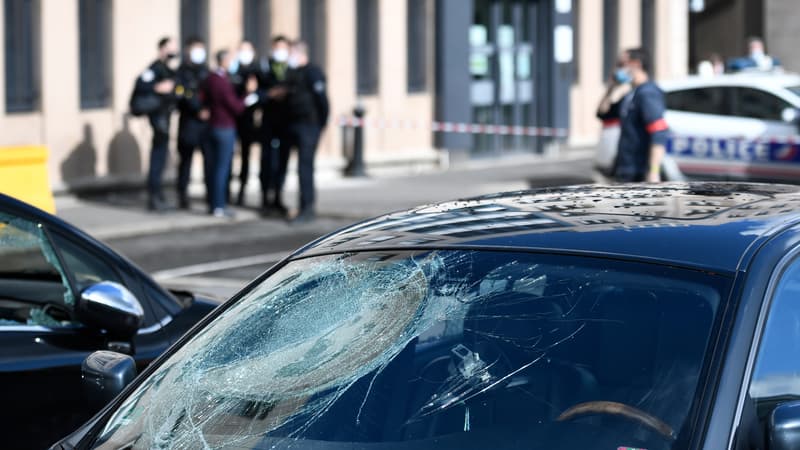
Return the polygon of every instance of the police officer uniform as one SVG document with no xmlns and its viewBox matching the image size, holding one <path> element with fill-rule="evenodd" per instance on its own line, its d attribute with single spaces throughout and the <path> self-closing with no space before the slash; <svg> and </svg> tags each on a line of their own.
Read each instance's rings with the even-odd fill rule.
<svg viewBox="0 0 800 450">
<path fill-rule="evenodd" d="M 324 74 L 318 66 L 310 63 L 304 66 L 292 69 L 287 73 L 287 83 L 288 89 L 287 102 L 288 116 L 290 121 L 289 130 L 289 138 L 292 145 L 297 147 L 298 153 L 298 167 L 300 186 L 300 211 L 296 219 L 301 221 L 313 219 L 315 213 L 314 209 L 315 197 L 314 174 L 314 161 L 317 147 L 323 127 L 327 123 L 329 112 L 329 104 L 327 96 L 326 81 Z"/>
<path fill-rule="evenodd" d="M 614 114 L 618 116 L 621 123 L 621 129 L 613 175 L 618 181 L 629 182 L 636 182 L 645 181 L 649 168 L 650 149 L 652 145 L 666 145 L 668 137 L 668 126 L 664 118 L 665 106 L 664 94 L 658 86 L 652 81 L 647 81 L 637 87 L 611 108 L 609 115 Z"/>
<path fill-rule="evenodd" d="M 148 192 L 148 208 L 152 210 L 166 210 L 166 205 L 162 189 L 162 178 L 168 155 L 170 120 L 171 113 L 175 107 L 176 99 L 173 92 L 168 94 L 158 94 L 161 100 L 161 105 L 154 111 L 147 115 L 153 132 L 147 184 Z M 162 81 L 175 78 L 175 73 L 164 61 L 156 60 L 138 77 L 135 89 L 136 93 L 155 94 L 155 85 Z"/>
<path fill-rule="evenodd" d="M 240 187 L 237 199 L 237 205 L 243 205 L 245 189 L 249 178 L 249 172 L 250 152 L 252 145 L 259 140 L 259 132 L 256 122 L 256 112 L 260 105 L 250 105 L 241 116 L 237 119 L 237 133 L 240 141 L 241 159 L 240 174 L 239 172 Z M 231 81 L 234 85 L 236 93 L 240 97 L 246 96 L 246 82 L 252 77 L 260 78 L 260 66 L 256 61 L 248 65 L 239 65 L 238 70 L 231 77 Z M 229 184 L 231 180 L 229 177 Z"/>
<path fill-rule="evenodd" d="M 282 201 L 282 192 L 285 181 L 290 150 L 290 145 L 288 132 L 289 120 L 286 98 L 269 98 L 267 94 L 273 88 L 286 88 L 286 78 L 289 70 L 287 62 L 279 62 L 271 58 L 262 64 L 259 88 L 261 95 L 263 111 L 260 134 L 261 141 L 260 178 L 262 193 L 262 206 L 264 213 L 271 214 L 285 215 L 287 211 Z"/>
<path fill-rule="evenodd" d="M 180 113 L 178 133 L 178 150 L 179 160 L 177 178 L 177 187 L 179 206 L 183 209 L 189 209 L 188 188 L 190 180 L 192 160 L 195 150 L 199 147 L 203 156 L 204 172 L 204 178 L 208 195 L 208 181 L 209 177 L 208 158 L 209 126 L 207 122 L 199 117 L 204 106 L 199 95 L 201 86 L 209 72 L 206 64 L 196 64 L 190 61 L 184 61 L 177 71 L 175 92 L 178 99 L 178 108 Z"/>
</svg>

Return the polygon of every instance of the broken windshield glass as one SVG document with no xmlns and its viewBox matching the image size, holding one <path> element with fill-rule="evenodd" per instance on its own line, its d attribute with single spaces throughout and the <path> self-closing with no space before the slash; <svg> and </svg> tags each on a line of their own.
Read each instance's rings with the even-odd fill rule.
<svg viewBox="0 0 800 450">
<path fill-rule="evenodd" d="M 435 447 L 439 439 L 451 439 L 455 448 L 482 448 L 481 439 L 494 435 L 497 446 L 524 433 L 534 442 L 577 449 L 584 418 L 569 409 L 592 401 L 601 415 L 614 416 L 607 403 L 627 405 L 628 419 L 611 421 L 603 429 L 611 443 L 672 449 L 691 408 L 710 332 L 727 279 L 680 269 L 561 256 L 451 250 L 408 253 L 363 253 L 317 257 L 291 262 L 231 306 L 167 360 L 125 400 L 104 427 L 95 445 L 99 448 L 333 448 L 347 442 L 357 449 L 382 442 L 406 443 L 407 448 Z M 598 425 L 597 417 L 589 417 L 588 425 Z"/>
</svg>

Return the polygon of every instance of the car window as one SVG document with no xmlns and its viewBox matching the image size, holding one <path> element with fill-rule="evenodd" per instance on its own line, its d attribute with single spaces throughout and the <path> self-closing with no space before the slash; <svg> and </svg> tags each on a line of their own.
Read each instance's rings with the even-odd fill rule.
<svg viewBox="0 0 800 450">
<path fill-rule="evenodd" d="M 709 87 L 707 88 L 696 88 L 672 91 L 665 94 L 666 107 L 669 110 L 718 115 L 732 115 L 730 104 L 732 88 L 724 87 Z"/>
<path fill-rule="evenodd" d="M 89 250 L 82 248 L 66 238 L 54 233 L 52 238 L 62 257 L 67 270 L 69 270 L 77 289 L 79 292 L 93 285 L 102 281 L 111 281 L 124 284 L 118 273 L 104 260 Z"/>
<path fill-rule="evenodd" d="M 752 88 L 736 88 L 736 115 L 739 116 L 763 120 L 782 121 L 782 113 L 785 108 L 792 107 L 789 103 L 770 93 L 760 90 Z"/>
<path fill-rule="evenodd" d="M 212 448 L 271 449 L 298 448 L 339 449 L 515 448 L 526 441 L 532 449 L 639 448 L 685 448 L 692 408 L 697 408 L 696 393 L 720 303 L 728 289 L 728 278 L 670 267 L 580 257 L 453 250 L 339 255 L 310 258 L 290 263 L 253 289 L 178 350 L 137 387 L 103 426 L 96 448 Z M 639 420 L 613 417 L 618 409 L 632 410 Z M 593 409 L 588 418 L 580 412 L 588 401 Z"/>
<path fill-rule="evenodd" d="M 750 396 L 755 400 L 760 419 L 764 418 L 779 402 L 791 399 L 800 399 L 800 301 L 800 258 L 791 263 L 781 277 L 773 297 L 761 340 L 749 390 Z"/>
<path fill-rule="evenodd" d="M 34 325 L 61 326 L 71 325 L 68 311 L 74 303 L 75 298 L 60 260 L 52 246 L 43 227 L 38 223 L 6 214 L 0 212 L 0 325 Z"/>
</svg>

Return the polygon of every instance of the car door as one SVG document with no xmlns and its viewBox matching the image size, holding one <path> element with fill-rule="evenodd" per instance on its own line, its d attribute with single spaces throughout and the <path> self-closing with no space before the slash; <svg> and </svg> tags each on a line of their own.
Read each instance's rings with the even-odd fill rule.
<svg viewBox="0 0 800 450">
<path fill-rule="evenodd" d="M 741 416 L 742 430 L 735 449 L 763 448 L 766 438 L 767 426 L 770 414 L 780 404 L 800 399 L 800 302 L 797 301 L 800 296 L 800 258 L 795 257 L 793 261 L 779 267 L 777 276 L 773 282 L 774 288 L 768 291 L 765 300 L 767 307 L 762 329 L 755 332 L 759 343 L 755 348 L 754 363 L 746 390 L 747 394 Z"/>
<path fill-rule="evenodd" d="M 80 365 L 87 355 L 96 350 L 109 348 L 114 345 L 102 331 L 83 326 L 75 317 L 73 307 L 83 289 L 100 281 L 124 282 L 119 272 L 107 262 L 88 255 L 78 246 L 60 236 L 55 238 L 45 225 L 32 218 L 0 211 L 0 391 L 7 407 L 0 409 L 0 424 L 15 432 L 5 434 L 4 444 L 14 448 L 39 448 L 48 445 L 90 417 L 93 411 L 86 402 L 81 386 Z"/>
</svg>

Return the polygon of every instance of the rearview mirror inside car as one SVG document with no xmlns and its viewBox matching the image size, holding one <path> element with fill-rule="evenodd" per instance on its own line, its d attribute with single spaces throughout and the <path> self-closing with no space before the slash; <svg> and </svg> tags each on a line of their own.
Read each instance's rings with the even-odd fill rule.
<svg viewBox="0 0 800 450">
<path fill-rule="evenodd" d="M 142 324 L 144 313 L 142 306 L 133 294 L 125 287 L 117 283 L 105 281 L 88 287 L 82 292 L 76 308 L 78 319 L 85 325 L 105 330 L 113 337 L 125 339 L 132 337 Z"/>
<path fill-rule="evenodd" d="M 109 351 L 96 351 L 88 356 L 84 361 L 81 368 L 83 388 L 87 398 L 91 405 L 98 409 L 104 406 L 127 386 L 135 377 L 137 371 L 135 361 L 131 356 Z"/>
</svg>

